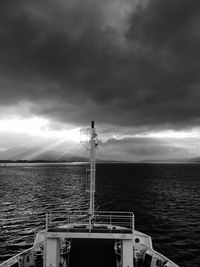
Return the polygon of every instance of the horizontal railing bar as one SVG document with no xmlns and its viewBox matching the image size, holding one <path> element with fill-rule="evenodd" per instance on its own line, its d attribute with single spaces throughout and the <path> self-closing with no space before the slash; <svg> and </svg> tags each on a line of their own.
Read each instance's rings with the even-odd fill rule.
<svg viewBox="0 0 200 267">
<path fill-rule="evenodd" d="M 65 210 L 67 211 L 61 210 L 62 211 L 56 210 L 52 210 L 54 211 L 50 211 L 47 213 L 58 213 L 56 212 L 63 213 L 86 213 L 87 215 L 88 211 L 84 210 Z M 110 214 L 133 214 L 133 212 L 116 211 L 115 211 L 96 211 L 93 213 L 97 213 Z"/>
<path fill-rule="evenodd" d="M 107 216 L 109 217 L 93 217 L 94 221 L 95 219 L 98 220 L 107 220 L 111 218 L 114 220 L 119 219 L 123 220 L 121 221 L 129 220 L 132 218 L 130 217 L 120 217 L 114 216 L 116 217 L 111 217 Z M 65 217 L 65 218 L 57 216 L 52 217 L 52 216 L 48 218 L 55 219 L 66 220 L 68 218 L 70 217 Z M 81 218 L 77 216 L 73 216 L 75 217 L 71 217 L 72 220 L 72 218 L 77 219 L 87 219 L 85 218 Z"/>
<path fill-rule="evenodd" d="M 128 216 L 122 215 L 124 216 L 120 215 L 113 215 L 109 214 L 111 215 L 95 215 L 92 217 L 103 218 L 109 218 L 110 216 L 114 218 L 131 218 L 134 216 Z M 84 215 L 78 214 L 67 214 L 63 215 L 62 213 L 62 215 L 58 213 L 59 214 L 53 213 L 55 214 L 49 214 L 47 215 L 52 217 L 55 216 L 64 217 L 68 216 L 67 217 L 71 215 L 72 216 L 76 217 L 80 217 L 80 216 L 84 217 L 88 216 L 88 214 L 83 216 Z"/>
</svg>

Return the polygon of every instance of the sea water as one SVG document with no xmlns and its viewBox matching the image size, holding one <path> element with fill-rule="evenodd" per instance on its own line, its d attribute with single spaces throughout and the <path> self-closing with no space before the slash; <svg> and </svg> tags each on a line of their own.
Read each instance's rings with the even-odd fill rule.
<svg viewBox="0 0 200 267">
<path fill-rule="evenodd" d="M 97 165 L 96 190 L 96 201 L 95 206 L 97 210 L 126 211 L 133 211 L 135 215 L 135 224 L 136 230 L 144 232 L 152 237 L 154 249 L 168 257 L 182 267 L 195 267 L 200 266 L 200 165 L 196 164 L 159 164 L 101 163 Z M 45 225 L 45 213 L 56 208 L 86 210 L 88 209 L 89 200 L 88 195 L 85 190 L 87 185 L 86 178 L 86 164 L 9 164 L 0 168 L 0 262 L 18 253 L 31 246 L 34 240 L 35 234 Z"/>
</svg>

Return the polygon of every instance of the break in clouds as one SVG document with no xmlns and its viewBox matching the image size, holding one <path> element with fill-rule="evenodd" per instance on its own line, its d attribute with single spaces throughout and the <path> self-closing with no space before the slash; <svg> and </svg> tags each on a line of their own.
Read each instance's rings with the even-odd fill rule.
<svg viewBox="0 0 200 267">
<path fill-rule="evenodd" d="M 199 104 L 200 100 L 200 92 L 199 88 L 200 80 L 200 0 L 145 0 L 56 0 L 0 0 L 0 70 L 1 110 L 8 112 L 13 109 L 23 116 L 37 115 L 48 118 L 53 122 L 69 123 L 78 126 L 84 126 L 92 119 L 98 121 L 98 125 L 127 129 L 142 129 L 146 131 L 159 129 L 181 129 L 199 126 L 200 116 Z"/>
</svg>

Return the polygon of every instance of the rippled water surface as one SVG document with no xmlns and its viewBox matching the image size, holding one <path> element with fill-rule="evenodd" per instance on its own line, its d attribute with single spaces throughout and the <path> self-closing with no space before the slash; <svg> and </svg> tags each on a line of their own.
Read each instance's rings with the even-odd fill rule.
<svg viewBox="0 0 200 267">
<path fill-rule="evenodd" d="M 200 266 L 200 165 L 184 164 L 98 164 L 97 168 L 96 191 L 96 209 L 102 210 L 127 211 L 131 211 L 135 212 L 136 229 L 152 236 L 154 248 L 180 265 L 184 267 L 189 266 L 189 267 Z M 85 175 L 86 171 L 86 165 L 76 165 L 64 164 L 50 165 L 35 164 L 31 165 L 9 165 L 0 167 L 0 262 L 15 254 L 31 246 L 36 232 L 42 228 L 45 222 L 45 212 L 55 208 L 78 209 L 88 209 L 88 197 L 85 191 L 86 183 Z"/>
</svg>

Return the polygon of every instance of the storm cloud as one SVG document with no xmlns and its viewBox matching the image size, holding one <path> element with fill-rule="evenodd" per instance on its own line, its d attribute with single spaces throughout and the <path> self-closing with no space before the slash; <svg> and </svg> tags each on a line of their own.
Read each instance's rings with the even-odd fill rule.
<svg viewBox="0 0 200 267">
<path fill-rule="evenodd" d="M 200 2 L 196 0 L 153 0 L 145 1 L 119 0 L 104 0 L 100 1 L 90 0 L 33 0 L 0 0 L 0 85 L 1 95 L 0 102 L 2 107 L 18 106 L 22 103 L 26 104 L 30 113 L 43 116 L 55 121 L 71 123 L 75 125 L 83 125 L 91 119 L 97 120 L 99 124 L 134 127 L 149 129 L 171 129 L 198 126 L 200 118 L 200 86 Z"/>
</svg>

